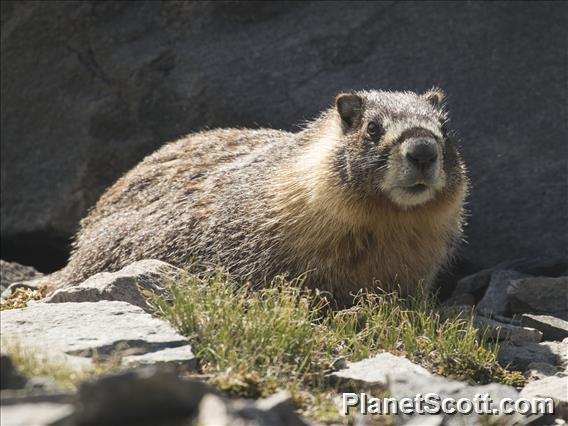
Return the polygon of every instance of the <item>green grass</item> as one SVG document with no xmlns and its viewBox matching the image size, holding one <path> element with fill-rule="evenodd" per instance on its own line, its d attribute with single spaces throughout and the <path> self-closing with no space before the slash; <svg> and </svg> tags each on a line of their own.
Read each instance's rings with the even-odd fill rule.
<svg viewBox="0 0 568 426">
<path fill-rule="evenodd" d="M 26 347 L 17 342 L 2 340 L 2 353 L 9 355 L 14 366 L 19 372 L 28 378 L 42 376 L 51 378 L 57 386 L 64 390 L 71 391 L 75 391 L 80 382 L 91 376 L 91 372 L 78 372 L 68 367 L 64 362 L 49 360 L 42 356 L 38 355 L 37 351 Z"/>
<path fill-rule="evenodd" d="M 79 385 L 82 381 L 95 379 L 96 377 L 121 370 L 121 362 L 119 354 L 113 354 L 103 359 L 93 358 L 93 368 L 86 368 L 82 370 L 76 370 L 68 366 L 64 359 L 57 359 L 51 358 L 41 351 L 41 348 L 36 347 L 32 348 L 25 345 L 16 340 L 1 339 L 2 353 L 8 355 L 17 371 L 28 378 L 43 376 L 51 379 L 60 389 L 72 392 L 76 391 Z"/>
<path fill-rule="evenodd" d="M 437 374 L 478 383 L 498 382 L 509 383 L 520 380 L 520 376 L 506 371 L 497 362 L 497 347 L 490 345 L 482 333 L 473 325 L 471 313 L 443 312 L 439 310 L 431 297 L 402 300 L 395 294 L 360 294 L 354 308 L 338 311 L 331 310 L 325 299 L 316 294 L 300 290 L 300 283 L 277 280 L 268 288 L 253 291 L 249 286 L 237 284 L 225 274 L 219 272 L 215 275 L 199 278 L 194 275 L 172 286 L 173 300 L 167 301 L 154 297 L 152 301 L 158 313 L 172 323 L 177 329 L 190 338 L 199 358 L 204 362 L 204 371 L 215 376 L 214 382 L 223 389 L 241 395 L 254 397 L 267 395 L 279 388 L 290 389 L 301 408 L 306 409 L 315 398 L 326 412 L 325 396 L 327 391 L 323 375 L 338 357 L 344 357 L 351 361 L 357 361 L 382 351 L 386 351 L 405 356 Z M 321 413 L 311 413 L 317 417 L 327 417 Z"/>
</svg>

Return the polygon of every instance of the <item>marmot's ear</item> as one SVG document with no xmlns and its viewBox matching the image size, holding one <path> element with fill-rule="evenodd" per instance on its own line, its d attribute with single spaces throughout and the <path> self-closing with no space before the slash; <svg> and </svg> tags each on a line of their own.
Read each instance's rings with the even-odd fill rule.
<svg viewBox="0 0 568 426">
<path fill-rule="evenodd" d="M 336 95 L 336 107 L 341 118 L 344 123 L 350 128 L 356 126 L 359 122 L 361 118 L 362 114 L 362 99 L 358 95 L 350 93 L 344 93 Z"/>
<path fill-rule="evenodd" d="M 422 95 L 425 99 L 435 107 L 441 107 L 443 103 L 446 96 L 444 92 L 439 88 L 436 87 L 431 89 Z"/>
</svg>

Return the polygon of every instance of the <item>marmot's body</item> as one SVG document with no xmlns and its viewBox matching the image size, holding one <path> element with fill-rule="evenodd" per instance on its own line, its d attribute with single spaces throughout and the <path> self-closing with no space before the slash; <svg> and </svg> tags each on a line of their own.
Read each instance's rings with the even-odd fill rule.
<svg viewBox="0 0 568 426">
<path fill-rule="evenodd" d="M 388 290 L 401 286 L 403 293 L 412 293 L 421 282 L 431 283 L 440 267 L 447 261 L 456 240 L 461 235 L 463 205 L 467 187 L 464 168 L 442 125 L 446 117 L 440 106 L 441 92 L 430 92 L 424 95 L 370 91 L 338 96 L 336 105 L 297 133 L 269 130 L 216 130 L 197 133 L 167 145 L 145 159 L 110 188 L 82 222 L 68 266 L 58 274 L 63 285 L 75 284 L 98 272 L 116 270 L 143 257 L 159 259 L 182 267 L 190 263 L 205 268 L 220 264 L 236 278 L 261 284 L 280 274 L 295 277 L 307 272 L 305 286 L 331 292 L 342 306 L 351 303 L 350 293 L 375 286 Z"/>
</svg>

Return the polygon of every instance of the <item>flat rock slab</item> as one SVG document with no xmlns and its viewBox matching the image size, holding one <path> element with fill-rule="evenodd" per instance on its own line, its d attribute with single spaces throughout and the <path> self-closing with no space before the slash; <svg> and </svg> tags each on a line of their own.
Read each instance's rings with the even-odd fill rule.
<svg viewBox="0 0 568 426">
<path fill-rule="evenodd" d="M 537 329 L 543 333 L 543 337 L 548 340 L 556 340 L 560 341 L 568 337 L 568 321 L 548 315 L 524 314 L 522 317 L 522 321 L 523 325 Z"/>
<path fill-rule="evenodd" d="M 104 272 L 96 274 L 76 286 L 59 289 L 43 301 L 48 303 L 83 302 L 96 302 L 102 300 L 124 301 L 148 310 L 148 305 L 143 290 L 165 297 L 168 293 L 168 286 L 176 279 L 180 278 L 186 272 L 163 261 L 151 259 L 145 259 L 131 264 L 116 272 Z"/>
<path fill-rule="evenodd" d="M 140 308 L 125 302 L 110 301 L 69 303 L 46 304 L 36 303 L 22 309 L 1 311 L 1 335 L 7 342 L 16 341 L 25 346 L 36 348 L 39 354 L 43 353 L 50 358 L 62 358 L 72 368 L 81 369 L 93 367 L 94 361 L 98 358 L 103 360 L 108 357 L 120 357 L 123 364 L 136 363 L 144 364 L 157 362 L 181 364 L 189 368 L 195 366 L 196 360 L 187 339 L 175 331 L 171 325 L 164 321 L 153 317 Z"/>
<path fill-rule="evenodd" d="M 491 339 L 501 341 L 505 340 L 514 343 L 520 343 L 518 344 L 533 342 L 537 343 L 541 341 L 543 336 L 543 333 L 535 328 L 518 326 L 487 318 L 478 315 L 475 319 L 475 325 L 481 328 L 482 333 L 487 330 Z"/>
<path fill-rule="evenodd" d="M 331 383 L 346 391 L 357 391 L 363 389 L 371 389 L 380 390 L 387 389 L 390 379 L 400 374 L 408 374 L 428 376 L 432 375 L 427 370 L 403 357 L 396 356 L 389 353 L 383 353 L 373 357 L 357 362 L 351 363 L 347 363 L 347 368 L 330 374 L 329 378 Z"/>
<path fill-rule="evenodd" d="M 73 414 L 74 410 L 73 404 L 46 402 L 41 402 L 37 403 L 27 403 L 12 405 L 3 405 L 0 411 L 0 424 L 7 426 L 46 426 L 59 424 L 69 418 Z"/>
</svg>

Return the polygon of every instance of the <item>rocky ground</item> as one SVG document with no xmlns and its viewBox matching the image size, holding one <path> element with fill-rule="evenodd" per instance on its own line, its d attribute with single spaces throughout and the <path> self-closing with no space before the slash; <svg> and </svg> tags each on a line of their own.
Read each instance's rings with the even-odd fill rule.
<svg viewBox="0 0 568 426">
<path fill-rule="evenodd" d="M 146 299 L 147 291 L 168 298 L 168 284 L 185 272 L 167 264 L 154 260 L 143 260 L 114 273 L 97 274 L 76 287 L 61 290 L 39 301 L 32 301 L 24 308 L 4 309 L 1 314 L 1 334 L 3 347 L 1 383 L 2 425 L 150 424 L 201 425 L 301 425 L 318 422 L 302 418 L 295 411 L 291 396 L 283 390 L 267 398 L 254 400 L 230 397 L 200 379 L 199 357 L 192 352 L 192 342 L 180 334 L 168 323 L 151 315 Z M 556 403 L 556 418 L 514 417 L 519 424 L 562 424 L 568 413 L 568 263 L 565 259 L 540 258 L 504 263 L 459 280 L 452 298 L 444 303 L 452 309 L 476 309 L 476 323 L 501 342 L 500 358 L 503 364 L 524 373 L 527 380 L 523 389 L 494 383 L 481 386 L 434 375 L 403 357 L 383 352 L 360 362 L 339 361 L 325 379 L 333 391 L 357 393 L 366 390 L 378 395 L 385 392 L 395 398 L 412 397 L 418 393 L 434 392 L 442 396 L 473 398 L 475 394 L 489 393 L 493 399 L 528 397 L 552 397 Z M 14 347 L 31 351 L 45 363 L 85 377 L 75 393 L 46 377 L 24 377 L 8 354 L 14 354 Z M 8 299 L 22 288 L 33 291 L 34 281 L 13 281 L 38 277 L 32 269 L 12 263 L 2 262 L 2 299 Z M 401 417 L 394 419 L 395 424 L 478 424 L 482 421 L 474 415 L 423 418 Z M 360 419 L 358 424 L 371 424 L 371 419 Z"/>
</svg>

